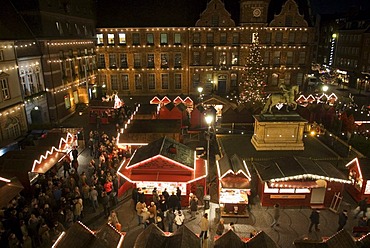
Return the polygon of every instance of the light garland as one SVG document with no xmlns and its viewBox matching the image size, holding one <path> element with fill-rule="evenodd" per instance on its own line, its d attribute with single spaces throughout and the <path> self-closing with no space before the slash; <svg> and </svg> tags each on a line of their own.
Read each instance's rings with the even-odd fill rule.
<svg viewBox="0 0 370 248">
<path fill-rule="evenodd" d="M 49 43 L 48 41 L 47 45 L 50 46 L 58 46 L 73 45 L 81 45 L 90 44 L 94 44 L 94 42 L 92 41 L 83 41 L 85 42 L 79 41 L 81 42 L 55 42 Z"/>
<path fill-rule="evenodd" d="M 8 67 L 1 69 L 0 68 L 0 73 L 3 72 L 5 72 L 18 69 L 19 68 L 23 69 L 27 69 L 31 67 L 33 67 L 39 65 L 39 63 L 37 62 L 35 63 L 34 63 L 27 65 L 23 65 L 19 66 L 17 65 Z"/>
<path fill-rule="evenodd" d="M 54 92 L 54 95 L 55 94 L 60 92 L 65 91 L 72 88 L 73 87 L 78 87 L 78 86 L 86 84 L 86 82 L 78 82 L 73 85 L 69 85 L 61 88 L 62 89 L 56 90 L 54 89 L 54 91 L 53 90 L 53 89 L 52 89 L 46 88 L 45 91 L 50 92 Z M 87 81 L 91 81 L 92 79 L 96 79 L 96 76 L 94 75 L 92 75 L 88 77 Z M 77 81 L 79 81 L 78 79 Z"/>
<path fill-rule="evenodd" d="M 46 62 L 51 63 L 60 63 L 65 61 L 69 62 L 74 60 L 75 59 L 79 60 L 83 59 L 96 57 L 96 55 L 85 55 L 87 56 L 82 56 L 74 58 L 63 59 L 62 61 L 62 59 L 54 60 L 49 60 Z"/>
<path fill-rule="evenodd" d="M 313 174 L 304 174 L 300 175 L 294 176 L 280 178 L 272 179 L 269 181 L 273 183 L 278 182 L 280 182 L 294 180 L 311 179 L 318 180 L 323 179 L 321 180 L 332 181 L 342 183 L 350 184 L 352 183 L 350 180 L 333 178 L 327 177 L 325 176 L 321 176 Z"/>
<path fill-rule="evenodd" d="M 5 49 L 20 48 L 25 48 L 30 47 L 36 44 L 36 42 L 33 42 L 31 43 L 19 45 L 9 45 L 3 46 L 0 48 Z"/>
<path fill-rule="evenodd" d="M 63 137 L 60 139 L 58 147 L 52 146 L 51 149 L 46 151 L 45 155 L 41 154 L 39 159 L 36 159 L 34 160 L 31 172 L 38 172 L 34 170 L 36 166 L 41 164 L 42 162 L 43 161 L 47 159 L 51 156 L 55 154 L 55 155 L 59 152 L 68 152 L 70 147 L 73 143 L 75 139 L 74 135 L 70 134 L 72 133 L 67 133 L 66 138 L 63 138 Z M 67 141 L 71 140 L 70 141 L 70 142 Z"/>
<path fill-rule="evenodd" d="M 146 31 L 200 31 L 206 31 L 204 30 L 210 31 L 214 30 L 223 31 L 229 31 L 248 30 L 266 30 L 273 31 L 271 30 L 278 31 L 306 31 L 309 29 L 305 27 L 287 28 L 289 27 L 234 27 L 230 28 L 202 27 L 177 28 L 172 27 L 172 28 L 122 28 L 108 29 L 106 28 L 98 30 L 101 32 L 137 32 L 145 30 Z"/>
<path fill-rule="evenodd" d="M 44 95 L 38 95 L 40 96 L 33 97 L 29 99 L 26 101 L 24 101 L 24 104 L 27 104 L 31 102 L 39 99 L 40 98 L 44 98 Z"/>
<path fill-rule="evenodd" d="M 4 116 L 2 115 L 6 116 L 8 115 L 16 112 L 22 110 L 22 106 L 23 107 L 26 105 L 23 103 L 21 104 L 20 104 L 17 106 L 10 109 L 6 111 L 0 112 L 0 116 Z"/>
</svg>

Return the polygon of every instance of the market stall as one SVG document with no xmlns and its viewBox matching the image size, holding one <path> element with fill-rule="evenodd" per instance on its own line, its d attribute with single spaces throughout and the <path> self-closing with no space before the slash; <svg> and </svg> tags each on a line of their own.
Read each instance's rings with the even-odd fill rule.
<svg viewBox="0 0 370 248">
<path fill-rule="evenodd" d="M 188 203 L 188 197 L 184 197 L 191 193 L 204 195 L 207 172 L 206 161 L 196 157 L 195 151 L 187 146 L 167 137 L 166 136 L 137 149 L 130 158 L 122 162 L 118 172 L 122 179 L 120 186 L 119 194 L 123 194 L 125 191 L 134 186 L 139 187 L 143 190 L 149 203 L 152 198 L 152 190 L 156 187 L 159 194 L 166 188 L 169 193 L 176 192 L 177 187 L 179 187 L 183 196 L 180 203 L 185 207 Z M 197 190 L 202 188 L 202 193 Z"/>
<path fill-rule="evenodd" d="M 344 175 L 332 164 L 328 161 L 324 160 L 316 160 L 308 158 L 298 157 L 282 157 L 280 158 L 263 160 L 250 162 L 256 170 L 258 177 L 258 192 L 262 206 L 272 206 L 277 203 L 283 206 L 297 206 L 320 207 L 329 207 L 334 197 L 343 193 L 344 185 L 352 182 Z"/>
<path fill-rule="evenodd" d="M 113 94 L 109 96 L 107 96 L 102 98 L 102 100 L 91 100 L 89 104 L 89 122 L 91 123 L 95 123 L 99 121 L 103 124 L 108 124 L 114 122 L 118 114 L 118 109 L 122 108 L 125 105 L 123 101 L 119 98 L 117 94 Z"/>
<path fill-rule="evenodd" d="M 248 208 L 249 201 L 248 200 L 248 195 L 250 195 L 250 186 L 251 176 L 247 166 L 236 154 L 232 155 L 230 158 L 225 154 L 220 160 L 216 161 L 218 174 L 219 184 L 219 199 L 221 214 L 221 216 L 230 217 L 230 216 L 237 217 L 249 217 Z"/>
<path fill-rule="evenodd" d="M 347 162 L 346 168 L 348 168 L 348 177 L 352 184 L 347 185 L 346 189 L 348 192 L 357 202 L 366 197 L 368 198 L 368 205 L 370 202 L 370 158 L 355 158 L 348 163 Z"/>
</svg>

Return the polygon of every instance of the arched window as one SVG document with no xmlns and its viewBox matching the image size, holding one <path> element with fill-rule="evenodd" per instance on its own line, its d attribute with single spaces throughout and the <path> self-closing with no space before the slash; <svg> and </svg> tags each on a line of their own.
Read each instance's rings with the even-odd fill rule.
<svg viewBox="0 0 370 248">
<path fill-rule="evenodd" d="M 5 130 L 7 135 L 9 139 L 13 139 L 18 137 L 21 135 L 21 131 L 19 122 L 18 118 L 14 117 L 9 117 L 7 120 L 5 127 Z"/>
</svg>

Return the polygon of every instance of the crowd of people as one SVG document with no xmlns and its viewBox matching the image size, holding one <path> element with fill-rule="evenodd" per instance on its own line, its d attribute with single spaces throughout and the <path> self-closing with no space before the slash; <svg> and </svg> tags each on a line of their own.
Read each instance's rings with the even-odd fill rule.
<svg viewBox="0 0 370 248">
<path fill-rule="evenodd" d="M 86 213 L 103 213 L 111 224 L 117 227 L 118 220 L 111 208 L 118 203 L 118 180 L 116 174 L 119 164 L 125 155 L 113 146 L 115 137 L 109 138 L 107 134 L 95 131 L 89 134 L 89 140 L 91 155 L 96 159 L 92 159 L 88 166 L 80 167 L 78 159 L 78 148 L 74 147 L 71 152 L 65 156 L 63 160 L 47 173 L 39 176 L 36 183 L 10 202 L 0 213 L 0 247 L 5 248 L 26 247 L 24 248 L 50 247 L 60 234 L 74 224 L 74 222 L 83 220 Z"/>
<path fill-rule="evenodd" d="M 174 225 L 179 228 L 184 224 L 185 218 L 185 214 L 182 209 L 181 202 L 183 196 L 181 194 L 181 189 L 178 187 L 176 191 L 171 192 L 171 196 L 165 188 L 159 196 L 157 189 L 158 188 L 154 188 L 150 199 L 146 198 L 144 193 L 141 188 L 134 188 L 133 190 L 132 197 L 137 215 L 138 221 L 138 225 L 143 225 L 146 227 L 153 223 L 157 224 L 160 229 L 164 231 L 173 232 L 174 230 Z M 198 210 L 198 200 L 194 194 L 189 194 L 189 210 L 192 214 L 191 220 Z"/>
</svg>

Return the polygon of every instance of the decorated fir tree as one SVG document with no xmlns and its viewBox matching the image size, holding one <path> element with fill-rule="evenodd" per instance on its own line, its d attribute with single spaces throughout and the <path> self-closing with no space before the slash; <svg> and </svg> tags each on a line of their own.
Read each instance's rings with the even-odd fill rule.
<svg viewBox="0 0 370 248">
<path fill-rule="evenodd" d="M 264 89 L 266 85 L 265 81 L 265 72 L 262 66 L 263 62 L 260 49 L 259 42 L 258 33 L 254 33 L 252 39 L 252 44 L 249 55 L 246 59 L 246 62 L 239 87 L 239 102 L 251 105 L 263 106 L 265 102 L 265 94 Z"/>
</svg>

